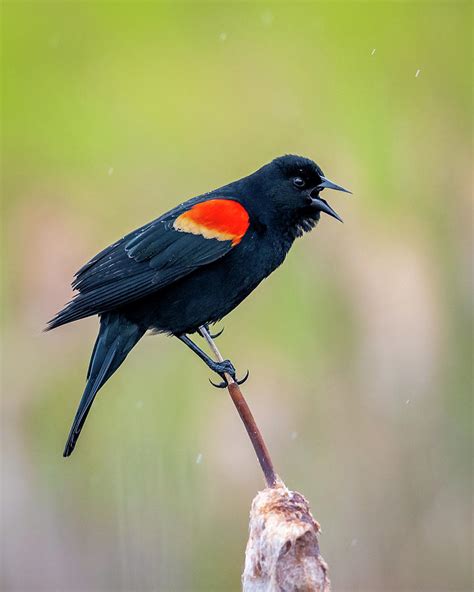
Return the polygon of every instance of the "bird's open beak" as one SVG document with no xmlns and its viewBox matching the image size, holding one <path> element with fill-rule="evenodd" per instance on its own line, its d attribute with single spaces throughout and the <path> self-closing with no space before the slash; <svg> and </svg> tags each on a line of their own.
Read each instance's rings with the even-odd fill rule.
<svg viewBox="0 0 474 592">
<path fill-rule="evenodd" d="M 328 179 L 323 176 L 321 176 L 321 178 L 322 182 L 316 187 L 320 191 L 326 188 L 344 192 L 351 194 L 352 192 L 346 189 L 341 186 L 334 183 Z"/>
<path fill-rule="evenodd" d="M 321 199 L 318 194 L 318 197 L 312 199 L 312 204 L 316 207 L 321 211 L 333 217 L 339 221 L 343 222 L 342 218 L 333 210 L 325 200 Z M 350 191 L 322 176 L 321 177 L 322 182 L 315 188 L 318 193 L 326 188 L 344 192 L 351 193 Z"/>
</svg>

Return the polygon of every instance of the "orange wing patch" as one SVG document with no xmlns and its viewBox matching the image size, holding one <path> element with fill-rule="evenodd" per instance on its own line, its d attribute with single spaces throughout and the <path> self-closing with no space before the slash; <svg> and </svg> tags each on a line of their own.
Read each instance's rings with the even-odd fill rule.
<svg viewBox="0 0 474 592">
<path fill-rule="evenodd" d="M 174 228 L 179 231 L 187 232 L 192 234 L 201 235 L 205 238 L 213 238 L 221 241 L 232 240 L 232 246 L 236 246 L 241 240 L 249 226 L 249 217 L 247 212 L 243 206 L 236 201 L 224 199 L 214 199 L 199 203 L 195 205 L 176 219 L 174 223 Z"/>
</svg>

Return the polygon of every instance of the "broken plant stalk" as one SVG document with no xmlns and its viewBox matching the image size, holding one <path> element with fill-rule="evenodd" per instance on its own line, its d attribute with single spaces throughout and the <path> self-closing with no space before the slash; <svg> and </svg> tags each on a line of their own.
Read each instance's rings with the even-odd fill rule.
<svg viewBox="0 0 474 592">
<path fill-rule="evenodd" d="M 319 524 L 313 518 L 307 501 L 300 493 L 288 490 L 282 481 L 276 476 L 267 447 L 238 385 L 229 374 L 225 374 L 228 390 L 248 433 L 265 477 L 267 488 L 257 494 L 253 501 L 250 514 L 249 537 L 245 554 L 245 566 L 242 578 L 243 592 L 300 592 L 304 591 L 321 592 L 331 592 L 327 566 L 320 554 L 318 537 L 320 530 Z M 223 358 L 207 329 L 201 326 L 200 331 L 209 345 L 218 361 L 222 362 Z"/>
<path fill-rule="evenodd" d="M 265 480 L 268 487 L 273 488 L 277 486 L 277 478 L 269 452 L 258 427 L 247 403 L 238 385 L 229 374 L 225 374 L 228 391 L 246 429 L 265 477 Z M 222 356 L 209 332 L 205 327 L 201 327 L 200 331 L 212 350 L 218 361 L 224 361 Z"/>
</svg>

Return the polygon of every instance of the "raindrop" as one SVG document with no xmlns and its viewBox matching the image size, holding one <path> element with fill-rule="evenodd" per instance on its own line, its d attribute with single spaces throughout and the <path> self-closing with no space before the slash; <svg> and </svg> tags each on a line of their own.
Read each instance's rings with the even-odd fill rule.
<svg viewBox="0 0 474 592">
<path fill-rule="evenodd" d="M 274 17 L 273 13 L 269 10 L 266 11 L 264 11 L 261 15 L 261 21 L 264 26 L 269 27 L 273 24 Z"/>
<path fill-rule="evenodd" d="M 196 464 L 201 464 L 203 459 L 203 455 L 202 453 L 198 453 L 197 457 L 196 458 Z"/>
<path fill-rule="evenodd" d="M 419 75 L 421 71 L 422 70 L 418 69 L 417 70 L 415 74 L 416 79 Z"/>
<path fill-rule="evenodd" d="M 373 48 L 371 54 L 371 56 L 375 55 L 376 51 L 376 48 Z"/>
<path fill-rule="evenodd" d="M 225 42 L 226 41 L 228 36 L 227 37 L 227 33 L 223 32 L 222 31 L 219 35 L 219 39 L 221 42 Z"/>
<path fill-rule="evenodd" d="M 111 166 L 108 170 L 108 175 L 111 176 L 113 174 L 114 170 L 113 166 L 112 168 Z"/>
</svg>

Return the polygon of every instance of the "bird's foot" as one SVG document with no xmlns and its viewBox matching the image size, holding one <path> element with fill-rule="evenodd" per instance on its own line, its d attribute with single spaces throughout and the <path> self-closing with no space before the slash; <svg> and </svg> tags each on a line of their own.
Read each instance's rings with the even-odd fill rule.
<svg viewBox="0 0 474 592">
<path fill-rule="evenodd" d="M 235 368 L 229 360 L 225 360 L 221 362 L 214 362 L 211 368 L 214 371 L 222 377 L 223 381 L 217 384 L 210 380 L 209 380 L 211 384 L 217 388 L 225 388 L 229 385 L 225 374 L 231 376 L 232 380 L 239 385 L 243 384 L 247 379 L 249 375 L 249 371 L 247 371 L 243 379 L 238 380 L 236 376 L 236 372 Z"/>
</svg>

